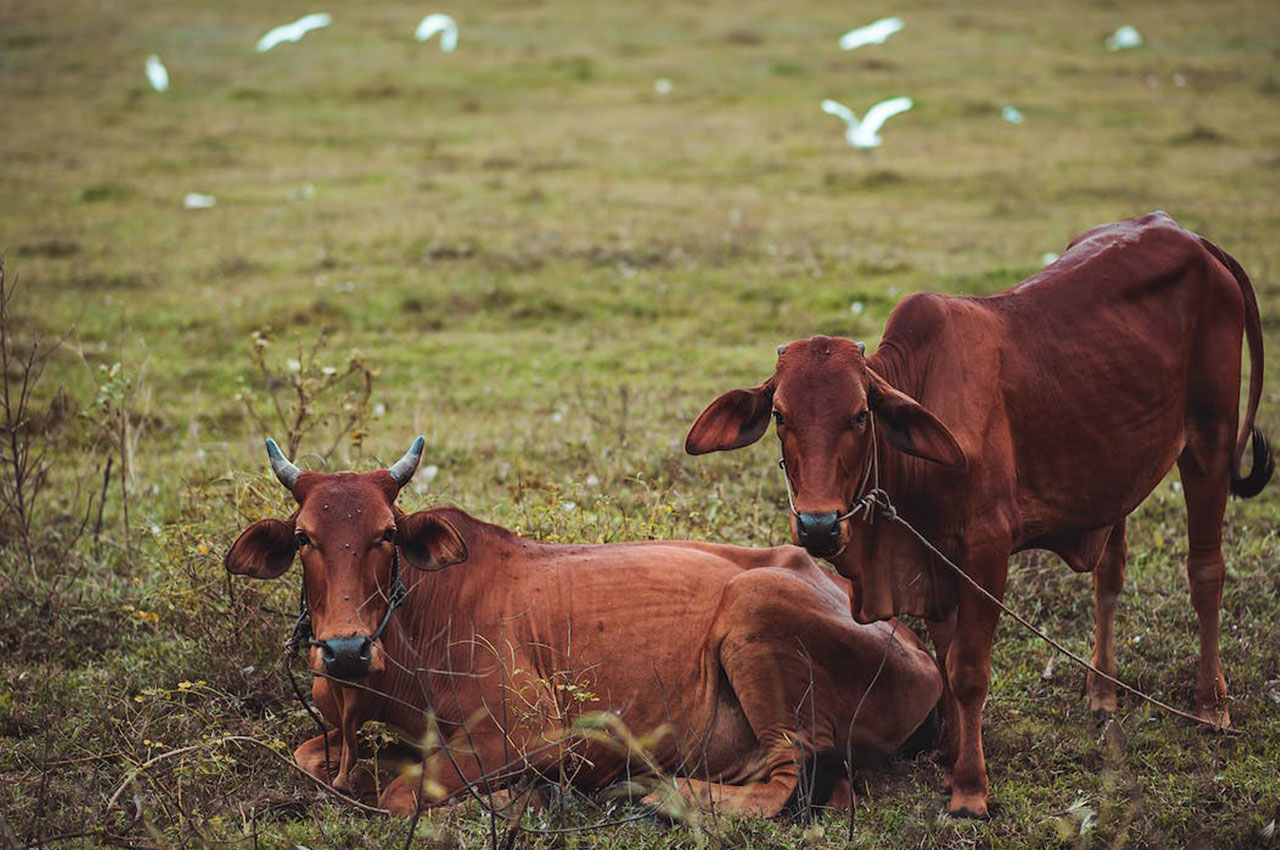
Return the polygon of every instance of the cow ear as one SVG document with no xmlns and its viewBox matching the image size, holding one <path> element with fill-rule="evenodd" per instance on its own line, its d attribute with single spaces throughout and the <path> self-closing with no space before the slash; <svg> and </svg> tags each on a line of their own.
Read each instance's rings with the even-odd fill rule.
<svg viewBox="0 0 1280 850">
<path fill-rule="evenodd" d="M 728 391 L 716 399 L 705 409 L 692 426 L 686 438 L 685 449 L 688 454 L 694 455 L 740 448 L 751 444 L 762 438 L 768 427 L 776 381 L 773 376 L 757 387 Z"/>
<path fill-rule="evenodd" d="M 451 523 L 436 511 L 420 511 L 413 514 L 400 516 L 397 520 L 397 544 L 407 563 L 418 569 L 433 571 L 464 562 L 469 558 L 467 546 L 461 535 Z"/>
<path fill-rule="evenodd" d="M 886 436 L 890 443 L 905 453 L 958 470 L 967 469 L 967 458 L 949 429 L 931 413 L 908 395 L 894 388 L 874 371 L 868 368 L 868 402 L 879 423 L 886 429 Z"/>
<path fill-rule="evenodd" d="M 224 567 L 228 572 L 263 579 L 271 579 L 282 575 L 293 563 L 296 549 L 294 520 L 266 519 L 256 522 L 243 531 L 229 549 L 224 559 Z"/>
</svg>

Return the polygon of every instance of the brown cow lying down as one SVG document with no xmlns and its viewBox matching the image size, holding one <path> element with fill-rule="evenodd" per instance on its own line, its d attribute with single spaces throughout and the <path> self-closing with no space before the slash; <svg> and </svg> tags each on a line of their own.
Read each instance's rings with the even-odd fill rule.
<svg viewBox="0 0 1280 850">
<path fill-rule="evenodd" d="M 659 772 L 691 777 L 678 785 L 687 798 L 731 810 L 774 816 L 795 805 L 801 768 L 819 766 L 810 797 L 817 804 L 849 798 L 841 765 L 850 743 L 855 754 L 895 749 L 929 718 L 943 690 L 936 663 L 909 629 L 893 624 L 858 625 L 849 617 L 849 593 L 798 548 L 756 549 L 682 542 L 565 546 L 529 541 L 449 507 L 404 514 L 394 501 L 415 470 L 424 445 L 421 438 L 389 471 L 326 474 L 300 471 L 268 440 L 273 467 L 299 506 L 287 520 L 266 519 L 249 526 L 233 544 L 224 561 L 229 572 L 261 578 L 279 577 L 299 554 L 313 628 L 308 653 L 315 701 L 333 727 L 326 745 L 320 735 L 300 745 L 294 758 L 309 773 L 349 788 L 361 724 L 380 719 L 420 742 L 428 735 L 430 713 L 439 724 L 436 738 L 450 743 L 428 757 L 434 800 L 457 799 L 471 786 L 494 791 L 533 771 L 545 776 L 569 773 L 579 787 L 600 788 L 643 772 L 646 765 L 611 746 L 562 738 L 580 716 L 610 710 L 637 736 L 671 725 L 650 753 Z M 414 812 L 420 782 L 406 773 L 385 788 L 380 805 L 402 815 Z M 402 582 L 405 594 L 399 606 L 388 605 Z"/>
<path fill-rule="evenodd" d="M 709 406 L 690 430 L 685 447 L 692 454 L 736 448 L 758 441 L 774 418 L 793 498 L 792 535 L 814 555 L 828 559 L 853 582 L 854 617 L 864 623 L 907 612 L 925 617 L 947 672 L 951 813 L 986 816 L 988 787 L 980 732 L 998 609 L 949 572 L 901 526 L 886 522 L 863 523 L 866 494 L 881 487 L 904 518 L 989 592 L 1003 597 L 1010 553 L 1035 547 L 1056 552 L 1076 571 L 1093 571 L 1097 602 L 1094 666 L 1115 676 L 1113 615 L 1125 572 L 1125 519 L 1177 463 L 1188 511 L 1190 593 L 1200 626 L 1197 711 L 1206 720 L 1229 724 L 1227 691 L 1219 657 L 1219 612 L 1225 568 L 1220 545 L 1227 494 L 1257 495 L 1274 471 L 1269 444 L 1254 424 L 1262 383 L 1262 343 L 1258 306 L 1247 274 L 1225 252 L 1159 213 L 1088 230 L 1056 262 L 1008 291 L 986 298 L 917 294 L 903 300 L 891 314 L 877 353 L 864 359 L 861 343 L 821 336 L 780 347 L 775 373 L 756 388 L 728 391 Z M 1089 676 L 1089 706 L 1100 715 L 1116 709 L 1116 688 L 1104 679 Z M 1243 338 L 1250 353 L 1250 383 L 1245 421 L 1238 423 Z M 1254 463 L 1248 476 L 1239 467 L 1251 434 Z"/>
</svg>

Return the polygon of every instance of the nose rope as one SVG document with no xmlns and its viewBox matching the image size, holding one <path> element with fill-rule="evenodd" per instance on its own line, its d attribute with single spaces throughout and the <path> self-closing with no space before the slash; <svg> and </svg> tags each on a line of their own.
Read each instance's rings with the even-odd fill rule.
<svg viewBox="0 0 1280 850">
<path fill-rule="evenodd" d="M 868 458 L 858 485 L 857 490 L 861 495 L 855 498 L 849 510 L 835 519 L 837 524 L 866 511 L 868 522 L 873 521 L 875 513 L 872 507 L 883 493 L 879 486 L 878 465 L 878 448 L 876 440 L 875 418 L 869 415 L 871 448 Z M 783 471 L 789 508 L 792 514 L 798 517 L 799 513 L 795 506 L 794 496 L 784 456 L 779 459 L 778 466 Z M 887 495 L 884 500 L 887 504 Z"/>
<path fill-rule="evenodd" d="M 294 653 L 302 646 L 320 646 L 324 642 L 315 640 L 304 575 L 300 588 L 298 614 L 289 639 L 284 643 L 284 648 L 287 652 Z M 393 544 L 393 550 L 390 587 L 387 609 L 378 627 L 368 638 L 370 644 L 381 638 L 389 624 L 392 614 L 407 598 L 407 590 L 400 578 L 399 559 L 399 547 Z"/>
</svg>

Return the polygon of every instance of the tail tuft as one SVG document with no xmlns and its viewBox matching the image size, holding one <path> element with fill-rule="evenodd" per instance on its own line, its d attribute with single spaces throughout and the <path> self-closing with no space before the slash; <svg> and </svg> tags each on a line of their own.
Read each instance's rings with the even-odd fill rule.
<svg viewBox="0 0 1280 850">
<path fill-rule="evenodd" d="M 1253 426 L 1251 435 L 1252 457 L 1251 469 L 1247 476 L 1239 477 L 1235 470 L 1232 474 L 1230 484 L 1230 492 L 1237 497 L 1250 498 L 1259 494 L 1272 477 L 1275 469 L 1275 460 L 1272 447 L 1269 441 L 1259 428 Z"/>
</svg>

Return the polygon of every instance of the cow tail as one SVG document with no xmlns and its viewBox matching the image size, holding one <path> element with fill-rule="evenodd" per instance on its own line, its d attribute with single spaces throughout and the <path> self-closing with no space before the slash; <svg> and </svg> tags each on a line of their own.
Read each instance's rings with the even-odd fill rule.
<svg viewBox="0 0 1280 850">
<path fill-rule="evenodd" d="M 1210 253 L 1232 273 L 1241 289 L 1245 312 L 1245 329 L 1250 361 L 1250 383 L 1246 414 L 1236 441 L 1231 464 L 1230 493 L 1242 498 L 1249 498 L 1258 495 L 1272 477 L 1275 467 L 1274 454 L 1269 440 L 1255 424 L 1262 389 L 1263 345 L 1259 310 L 1253 286 L 1247 274 L 1236 260 L 1216 245 L 1202 238 L 1201 242 Z M 1248 475 L 1241 475 L 1241 465 L 1246 444 L 1252 443 L 1252 463 Z"/>
</svg>

